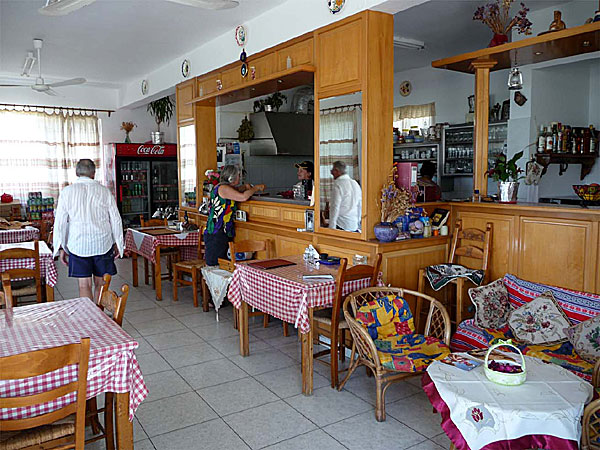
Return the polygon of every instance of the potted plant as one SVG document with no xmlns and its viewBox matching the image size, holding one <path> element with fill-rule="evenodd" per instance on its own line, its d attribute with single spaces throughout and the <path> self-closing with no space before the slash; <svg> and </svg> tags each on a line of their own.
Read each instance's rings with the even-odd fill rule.
<svg viewBox="0 0 600 450">
<path fill-rule="evenodd" d="M 500 203 L 516 203 L 519 184 L 519 179 L 524 178 L 521 175 L 522 169 L 517 166 L 517 162 L 523 155 L 525 151 L 520 151 L 513 156 L 509 161 L 504 154 L 497 157 L 495 166 L 485 173 L 498 183 L 498 195 Z"/>
<path fill-rule="evenodd" d="M 157 131 L 151 133 L 153 144 L 162 144 L 164 141 L 164 132 L 159 131 L 161 123 L 165 123 L 168 125 L 173 114 L 175 105 L 169 96 L 167 96 L 149 103 L 146 110 L 153 116 L 157 125 Z"/>
<path fill-rule="evenodd" d="M 532 33 L 531 28 L 532 24 L 527 17 L 527 13 L 529 10 L 524 3 L 520 3 L 521 8 L 516 16 L 510 17 L 510 10 L 512 3 L 516 0 L 494 0 L 486 5 L 477 8 L 473 16 L 473 20 L 480 21 L 487 25 L 493 31 L 494 35 L 488 47 L 492 47 L 509 42 L 508 34 L 514 26 L 520 34 L 528 35 Z"/>
<path fill-rule="evenodd" d="M 398 237 L 399 231 L 398 227 L 393 223 L 398 217 L 403 216 L 408 208 L 410 208 L 413 197 L 409 191 L 397 187 L 395 181 L 397 167 L 394 165 L 387 182 L 383 187 L 381 191 L 381 223 L 375 225 L 374 229 L 375 237 L 382 242 L 392 242 Z"/>
</svg>

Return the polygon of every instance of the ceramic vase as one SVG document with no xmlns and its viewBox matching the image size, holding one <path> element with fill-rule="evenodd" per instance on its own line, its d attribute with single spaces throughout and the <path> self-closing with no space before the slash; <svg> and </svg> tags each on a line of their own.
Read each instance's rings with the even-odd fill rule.
<svg viewBox="0 0 600 450">
<path fill-rule="evenodd" d="M 494 47 L 508 42 L 508 36 L 505 34 L 501 34 L 495 33 L 493 37 L 488 46 L 489 47 Z"/>
<path fill-rule="evenodd" d="M 374 226 L 374 233 L 376 238 L 381 242 L 390 242 L 395 241 L 399 234 L 399 230 L 397 226 L 389 222 L 382 222 Z"/>
</svg>

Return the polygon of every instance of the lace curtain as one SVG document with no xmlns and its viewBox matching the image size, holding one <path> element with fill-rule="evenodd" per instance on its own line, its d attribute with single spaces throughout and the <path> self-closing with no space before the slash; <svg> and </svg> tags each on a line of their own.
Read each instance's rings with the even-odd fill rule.
<svg viewBox="0 0 600 450">
<path fill-rule="evenodd" d="M 359 163 L 358 128 L 360 113 L 358 109 L 348 111 L 334 111 L 320 114 L 320 158 L 319 165 L 321 209 L 325 209 L 331 195 L 331 190 L 333 183 L 333 178 L 330 172 L 333 162 L 338 161 L 346 162 L 348 175 L 360 183 Z"/>
<path fill-rule="evenodd" d="M 50 114 L 43 112 L 0 110 L 0 167 L 2 175 L 0 177 L 0 192 L 8 193 L 25 204 L 29 192 L 41 191 L 43 196 L 58 198 L 59 190 L 76 180 L 75 167 L 79 159 L 88 158 L 93 160 L 97 167 L 97 180 L 102 176 L 101 161 L 100 130 L 97 116 L 69 115 L 61 112 Z"/>
<path fill-rule="evenodd" d="M 409 129 L 413 126 L 416 126 L 420 128 L 427 128 L 434 124 L 435 114 L 436 116 L 435 106 L 435 102 L 419 105 L 407 105 L 394 108 L 393 113 L 393 126 L 400 129 L 400 130 Z"/>
</svg>

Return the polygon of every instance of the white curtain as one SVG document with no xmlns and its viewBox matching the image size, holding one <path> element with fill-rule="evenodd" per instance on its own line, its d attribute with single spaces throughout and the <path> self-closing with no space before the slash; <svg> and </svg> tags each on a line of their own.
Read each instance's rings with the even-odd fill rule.
<svg viewBox="0 0 600 450">
<path fill-rule="evenodd" d="M 53 197 L 57 200 L 60 190 L 76 180 L 75 167 L 78 160 L 84 158 L 92 159 L 97 167 L 97 180 L 102 176 L 99 122 L 96 115 L 74 115 L 61 112 L 57 113 L 0 110 L 0 192 L 6 192 L 25 204 L 29 192 L 42 192 L 43 197 Z"/>
<path fill-rule="evenodd" d="M 419 105 L 407 105 L 394 108 L 393 113 L 393 126 L 400 129 L 400 131 L 406 129 L 410 130 L 411 126 L 416 126 L 420 128 L 427 128 L 434 124 L 436 112 L 435 109 L 435 102 Z"/>
<path fill-rule="evenodd" d="M 320 159 L 319 164 L 321 209 L 325 209 L 330 198 L 333 178 L 330 172 L 334 161 L 343 161 L 347 167 L 347 174 L 360 184 L 358 135 L 359 131 L 358 126 L 360 112 L 357 108 L 349 111 L 341 111 L 321 112 L 320 119 Z"/>
</svg>

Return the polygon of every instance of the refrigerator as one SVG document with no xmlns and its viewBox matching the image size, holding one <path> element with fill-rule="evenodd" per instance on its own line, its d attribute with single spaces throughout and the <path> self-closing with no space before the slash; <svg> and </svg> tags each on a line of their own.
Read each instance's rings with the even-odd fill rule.
<svg viewBox="0 0 600 450">
<path fill-rule="evenodd" d="M 124 228 L 140 225 L 140 214 L 147 220 L 160 208 L 164 210 L 168 207 L 175 209 L 178 205 L 177 144 L 170 144 L 113 143 L 105 145 L 104 152 L 105 183 L 115 196 L 122 219 Z"/>
</svg>

